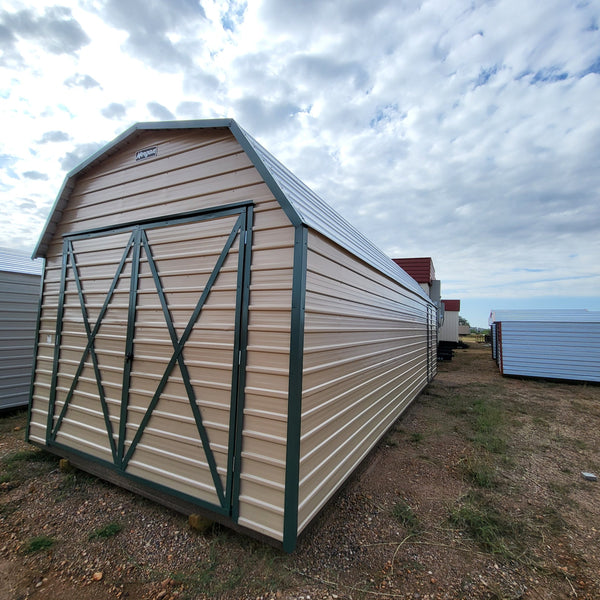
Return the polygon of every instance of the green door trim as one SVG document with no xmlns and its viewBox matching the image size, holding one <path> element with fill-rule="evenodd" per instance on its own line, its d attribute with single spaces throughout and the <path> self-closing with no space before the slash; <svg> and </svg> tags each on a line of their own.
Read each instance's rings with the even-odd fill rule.
<svg viewBox="0 0 600 600">
<path fill-rule="evenodd" d="M 135 333 L 135 324 L 138 288 L 139 284 L 139 264 L 141 252 L 140 248 L 142 231 L 139 227 L 135 227 L 132 234 L 133 251 L 130 278 L 130 288 L 126 339 L 121 396 L 118 448 L 116 460 L 113 461 L 121 470 L 122 468 L 127 419 L 128 401 L 131 376 L 131 370 L 133 359 L 133 341 Z"/>
<path fill-rule="evenodd" d="M 177 339 L 168 309 L 162 308 L 170 331 L 173 335 L 172 340 L 174 351 L 157 388 L 127 452 L 122 460 L 121 469 L 125 470 L 141 438 L 176 363 L 180 364 L 181 372 L 202 444 L 221 506 L 225 507 L 225 496 L 215 461 L 196 401 L 195 394 L 189 378 L 189 374 L 182 355 L 183 349 L 201 312 L 216 279 L 234 242 L 240 231 L 241 216 L 236 222 L 207 282 L 185 329 L 180 339 Z M 160 280 L 154 282 L 159 286 Z"/>
<path fill-rule="evenodd" d="M 63 254 L 63 264 L 61 278 L 61 284 L 55 343 L 55 349 L 53 373 L 49 400 L 48 423 L 46 434 L 46 442 L 55 441 L 58 430 L 61 425 L 74 392 L 77 383 L 85 365 L 88 354 L 92 352 L 94 340 L 101 325 L 124 267 L 127 258 L 135 240 L 135 231 L 131 236 L 126 246 L 102 307 L 93 330 L 88 335 L 88 340 L 71 385 L 56 423 L 54 425 L 54 412 L 56 397 L 56 385 L 58 377 L 58 365 L 62 332 L 62 324 L 64 312 L 64 297 L 66 285 L 66 275 L 68 267 L 69 257 L 73 256 L 72 245 L 72 240 L 66 239 L 64 243 Z M 81 293 L 80 300 L 84 322 L 88 333 L 89 327 L 83 296 Z M 80 289 L 80 283 L 74 256 L 71 266 L 77 283 L 78 293 Z M 101 381 L 97 379 L 99 389 L 101 386 Z"/>
<path fill-rule="evenodd" d="M 239 514 L 240 471 L 244 397 L 251 256 L 251 243 L 253 207 L 250 202 L 230 206 L 130 224 L 66 235 L 64 240 L 60 290 L 46 437 L 46 443 L 69 451 L 111 467 L 121 475 L 180 497 L 234 518 L 236 522 Z M 209 294 L 236 239 L 239 239 L 238 270 L 230 410 L 226 484 L 224 490 L 210 443 L 183 354 L 184 347 L 191 334 Z M 218 505 L 178 492 L 166 486 L 129 474 L 126 470 L 176 363 L 179 367 L 218 499 Z M 236 215 L 237 218 L 182 335 L 178 338 L 145 230 L 189 223 L 206 221 Z M 134 353 L 135 323 L 140 262 L 142 248 L 149 264 L 173 347 L 173 352 L 159 384 L 130 445 L 125 451 L 125 442 L 130 379 Z M 131 262 L 129 301 L 118 441 L 116 445 L 102 383 L 102 377 L 95 350 L 94 342 L 130 254 Z M 112 464 L 105 460 L 70 447 L 56 439 L 88 357 L 91 356 L 103 415 L 112 455 Z M 128 231 L 132 232 L 126 245 L 94 327 L 90 325 L 72 241 L 124 233 Z M 56 423 L 54 423 L 59 363 L 66 290 L 66 278 L 69 266 L 73 272 L 87 338 L 87 343 Z"/>
<path fill-rule="evenodd" d="M 244 402 L 239 400 L 244 398 L 245 391 L 248 335 L 248 314 L 250 286 L 252 237 L 253 225 L 253 207 L 249 206 L 245 212 L 241 214 L 243 237 L 240 241 L 239 251 L 240 255 L 237 282 L 237 289 L 241 296 L 236 303 L 236 331 L 240 333 L 235 337 L 232 361 L 233 366 L 232 381 L 238 385 L 232 385 L 228 448 L 229 452 L 227 468 L 227 480 L 226 484 L 227 500 L 231 509 L 230 517 L 237 523 L 239 516 L 239 504 L 243 418 Z"/>
</svg>

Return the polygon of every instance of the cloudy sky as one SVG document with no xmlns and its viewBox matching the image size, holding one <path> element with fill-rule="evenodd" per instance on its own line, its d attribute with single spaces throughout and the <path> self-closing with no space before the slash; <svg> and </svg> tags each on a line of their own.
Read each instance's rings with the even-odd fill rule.
<svg viewBox="0 0 600 600">
<path fill-rule="evenodd" d="M 32 251 L 67 171 L 137 121 L 231 117 L 391 257 L 432 256 L 445 298 L 461 298 L 463 315 L 474 325 L 485 326 L 490 308 L 600 308 L 600 2 L 596 0 L 489 0 L 167 0 L 3 0 L 0 13 L 0 247 Z"/>
</svg>

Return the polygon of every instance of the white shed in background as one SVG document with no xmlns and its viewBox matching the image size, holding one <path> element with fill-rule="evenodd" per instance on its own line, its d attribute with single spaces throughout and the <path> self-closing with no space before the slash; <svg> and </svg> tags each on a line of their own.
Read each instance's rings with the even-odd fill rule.
<svg viewBox="0 0 600 600">
<path fill-rule="evenodd" d="M 9 409 L 27 405 L 29 396 L 40 291 L 41 261 L 32 261 L 29 256 L 10 250 L 0 250 L 0 410 Z"/>
<path fill-rule="evenodd" d="M 492 310 L 488 321 L 492 329 L 492 355 L 498 364 L 502 374 L 511 375 L 582 381 L 600 381 L 600 311 L 576 310 Z"/>
<path fill-rule="evenodd" d="M 459 322 L 460 300 L 454 299 L 442 299 L 441 302 L 444 307 L 444 320 L 439 332 L 439 342 L 450 342 L 456 344 L 459 342 Z"/>
</svg>

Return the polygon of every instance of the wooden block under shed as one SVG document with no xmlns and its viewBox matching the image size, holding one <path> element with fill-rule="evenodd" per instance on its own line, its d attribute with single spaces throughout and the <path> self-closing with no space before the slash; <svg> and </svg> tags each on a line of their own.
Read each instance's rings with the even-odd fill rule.
<svg viewBox="0 0 600 600">
<path fill-rule="evenodd" d="M 75 469 L 69 460 L 65 458 L 61 458 L 59 461 L 59 468 L 61 472 L 63 472 L 67 473 L 71 472 Z"/>
<path fill-rule="evenodd" d="M 197 514 L 189 514 L 188 522 L 191 528 L 202 533 L 206 532 L 213 526 L 214 522 L 204 517 Z"/>
</svg>

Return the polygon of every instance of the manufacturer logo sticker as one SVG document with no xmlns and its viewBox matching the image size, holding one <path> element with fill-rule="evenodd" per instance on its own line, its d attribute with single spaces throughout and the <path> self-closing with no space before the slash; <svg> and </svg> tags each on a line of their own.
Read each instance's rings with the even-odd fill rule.
<svg viewBox="0 0 600 600">
<path fill-rule="evenodd" d="M 158 156 L 158 147 L 154 147 L 146 148 L 147 149 L 138 150 L 135 155 L 135 160 L 138 161 L 143 160 L 149 158 Z"/>
</svg>

